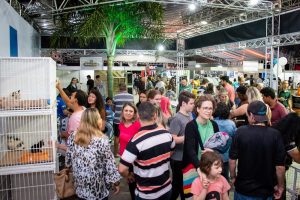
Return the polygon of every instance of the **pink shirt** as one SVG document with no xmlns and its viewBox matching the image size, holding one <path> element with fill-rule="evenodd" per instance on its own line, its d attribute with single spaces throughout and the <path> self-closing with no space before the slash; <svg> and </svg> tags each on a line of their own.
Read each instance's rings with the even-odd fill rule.
<svg viewBox="0 0 300 200">
<path fill-rule="evenodd" d="M 130 140 L 139 130 L 141 126 L 139 120 L 136 120 L 135 122 L 128 127 L 125 127 L 124 123 L 122 121 L 119 125 L 120 135 L 120 149 L 119 153 L 121 157 L 127 145 Z"/>
<path fill-rule="evenodd" d="M 222 200 L 222 195 L 230 189 L 230 186 L 226 179 L 222 176 L 220 176 L 215 182 L 211 183 L 210 184 L 207 191 L 206 199 L 218 199 Z M 197 196 L 200 195 L 201 191 L 203 190 L 203 186 L 201 180 L 200 182 L 200 178 L 196 178 L 193 182 L 192 184 L 191 191 L 192 194 Z"/>
<path fill-rule="evenodd" d="M 162 95 L 160 106 L 161 104 L 161 109 L 165 118 L 167 118 L 171 117 L 171 112 L 170 114 L 169 109 L 171 105 L 170 101 L 167 97 L 163 96 Z"/>
<path fill-rule="evenodd" d="M 234 87 L 231 85 L 227 83 L 224 88 L 227 90 L 228 94 L 228 96 L 231 102 L 234 102 L 235 96 Z"/>
<path fill-rule="evenodd" d="M 82 114 L 84 111 L 83 109 L 82 111 L 74 112 L 70 117 L 68 123 L 67 132 L 69 136 L 70 136 L 70 135 L 73 131 L 77 131 L 78 127 L 79 127 Z"/>
</svg>

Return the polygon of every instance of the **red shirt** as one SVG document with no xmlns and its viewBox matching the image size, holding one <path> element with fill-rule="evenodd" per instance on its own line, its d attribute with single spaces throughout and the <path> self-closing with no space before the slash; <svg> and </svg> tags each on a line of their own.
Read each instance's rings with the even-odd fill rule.
<svg viewBox="0 0 300 200">
<path fill-rule="evenodd" d="M 120 135 L 120 149 L 119 153 L 121 157 L 127 145 L 130 140 L 139 130 L 141 126 L 139 120 L 134 121 L 129 127 L 125 127 L 124 123 L 122 121 L 119 125 Z"/>
<path fill-rule="evenodd" d="M 165 118 L 167 118 L 171 117 L 171 112 L 170 114 L 169 109 L 171 105 L 170 101 L 167 97 L 163 96 L 162 95 L 160 106 L 161 104 L 161 109 L 163 113 Z"/>
<path fill-rule="evenodd" d="M 224 87 L 227 91 L 228 92 L 228 96 L 231 102 L 234 102 L 235 96 L 234 87 L 231 85 L 227 83 Z"/>
</svg>

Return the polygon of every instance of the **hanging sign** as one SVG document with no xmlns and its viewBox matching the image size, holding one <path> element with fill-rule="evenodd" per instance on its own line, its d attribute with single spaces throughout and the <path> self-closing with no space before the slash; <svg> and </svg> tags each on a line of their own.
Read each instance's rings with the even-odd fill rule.
<svg viewBox="0 0 300 200">
<path fill-rule="evenodd" d="M 103 70 L 103 61 L 102 57 L 80 57 L 80 66 L 82 70 Z"/>
</svg>

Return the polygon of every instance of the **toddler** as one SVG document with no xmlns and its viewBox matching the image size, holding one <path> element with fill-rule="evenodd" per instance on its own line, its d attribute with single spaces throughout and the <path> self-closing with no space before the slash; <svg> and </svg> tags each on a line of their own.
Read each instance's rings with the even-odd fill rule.
<svg viewBox="0 0 300 200">
<path fill-rule="evenodd" d="M 193 195 L 193 200 L 229 200 L 228 192 L 230 188 L 230 186 L 226 179 L 221 175 L 222 171 L 222 165 L 223 165 L 221 156 L 218 154 L 214 152 L 205 152 L 201 157 L 200 164 L 200 168 L 201 172 L 205 174 L 201 177 L 196 178 L 192 183 L 191 192 Z"/>
</svg>

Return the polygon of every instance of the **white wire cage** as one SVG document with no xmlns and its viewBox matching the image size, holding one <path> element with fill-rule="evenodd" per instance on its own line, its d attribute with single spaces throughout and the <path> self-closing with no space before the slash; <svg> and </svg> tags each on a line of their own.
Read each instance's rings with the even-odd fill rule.
<svg viewBox="0 0 300 200">
<path fill-rule="evenodd" d="M 26 173 L 22 174 L 4 175 L 0 176 L 0 199 L 3 200 L 51 200 L 56 199 L 55 190 L 55 185 L 53 179 L 54 172 L 50 171 L 44 172 Z"/>
<path fill-rule="evenodd" d="M 55 143 L 57 136 L 56 105 L 56 91 L 55 87 L 56 75 L 56 63 L 50 58 L 0 58 L 0 200 L 29 199 L 27 200 L 40 199 L 56 199 L 55 187 L 53 180 L 53 175 L 56 170 L 56 152 Z"/>
<path fill-rule="evenodd" d="M 26 165 L 43 163 L 54 164 L 55 156 L 53 153 L 54 143 L 52 140 L 52 134 L 53 128 L 51 125 L 51 115 L 34 115 L 32 116 L 18 116 L 0 117 L 0 169 L 3 168 L 18 165 Z"/>
<path fill-rule="evenodd" d="M 21 110 L 44 109 L 51 108 L 55 103 L 55 98 L 56 94 L 54 90 L 50 88 L 55 87 L 56 75 L 56 63 L 50 58 L 0 58 L 0 110 Z"/>
</svg>

